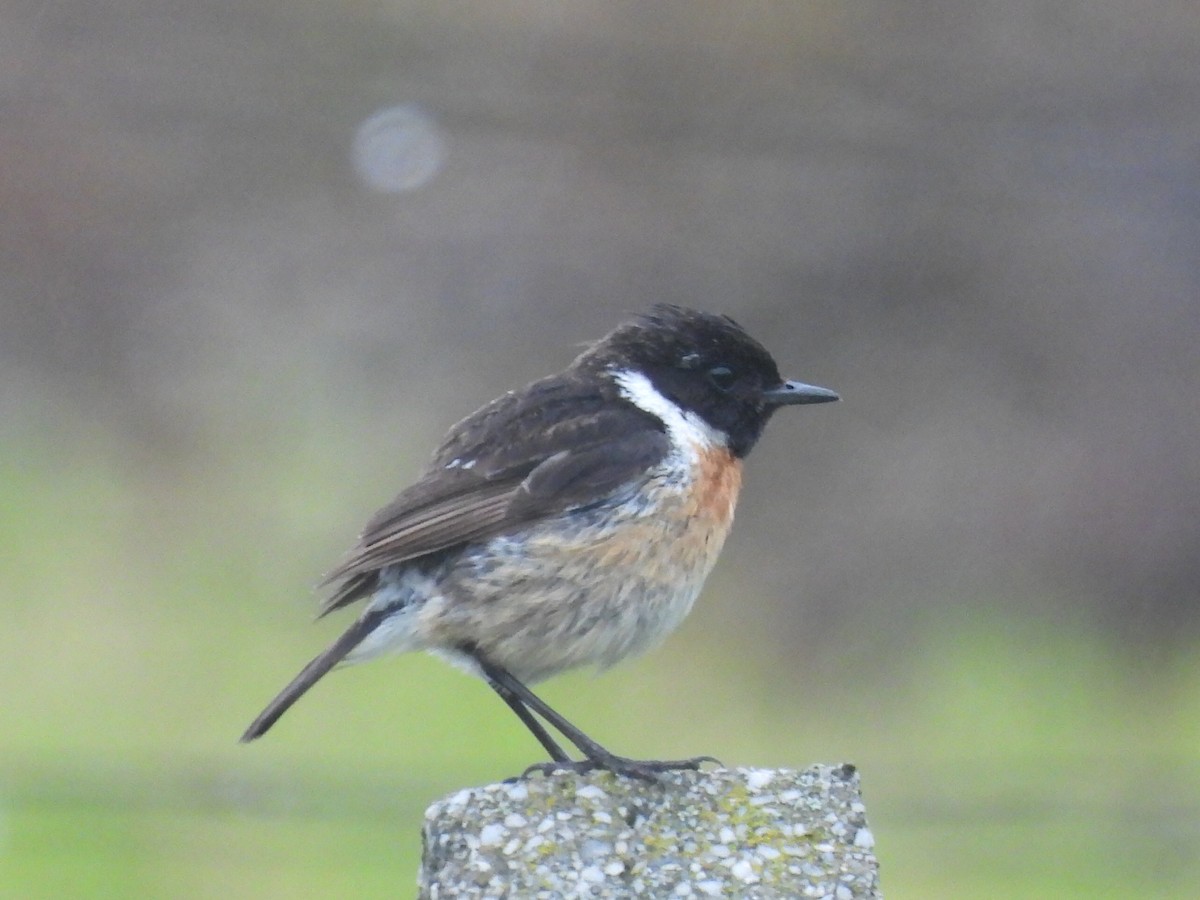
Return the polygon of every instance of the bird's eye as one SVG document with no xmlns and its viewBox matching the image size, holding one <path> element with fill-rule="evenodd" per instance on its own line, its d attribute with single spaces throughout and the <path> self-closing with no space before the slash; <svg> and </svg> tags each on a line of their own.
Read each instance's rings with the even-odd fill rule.
<svg viewBox="0 0 1200 900">
<path fill-rule="evenodd" d="M 707 374 L 714 385 L 722 391 L 727 390 L 734 384 L 735 379 L 735 375 L 732 369 L 726 366 L 720 365 L 709 368 Z"/>
</svg>

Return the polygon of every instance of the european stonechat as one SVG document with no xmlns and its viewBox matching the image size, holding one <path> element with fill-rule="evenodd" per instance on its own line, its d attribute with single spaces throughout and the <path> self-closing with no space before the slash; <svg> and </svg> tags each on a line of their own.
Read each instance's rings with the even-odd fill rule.
<svg viewBox="0 0 1200 900">
<path fill-rule="evenodd" d="M 527 685 L 582 665 L 605 668 L 661 642 L 688 614 L 729 533 L 742 477 L 742 463 L 774 412 L 783 406 L 835 401 L 837 393 L 782 377 L 770 353 L 729 317 L 660 304 L 591 345 L 566 370 L 503 395 L 452 427 L 421 477 L 370 520 L 353 550 L 324 580 L 333 589 L 320 615 L 361 601 L 358 619 L 295 677 L 246 730 L 243 742 L 260 737 L 304 693 L 337 664 L 361 662 L 388 653 L 427 649 L 483 678 L 521 719 L 554 761 L 538 768 L 604 769 L 641 778 L 671 768 L 695 768 L 708 757 L 671 761 L 642 761 L 620 757 L 603 748 L 542 701 Z M 584 757 L 574 761 L 546 728 L 548 723 Z"/>
</svg>

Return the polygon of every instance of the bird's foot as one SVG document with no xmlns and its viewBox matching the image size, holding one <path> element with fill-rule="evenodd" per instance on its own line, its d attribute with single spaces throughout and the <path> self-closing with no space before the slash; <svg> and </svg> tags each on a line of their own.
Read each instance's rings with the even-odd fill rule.
<svg viewBox="0 0 1200 900">
<path fill-rule="evenodd" d="M 549 776 L 559 772 L 570 772 L 582 774 L 597 770 L 609 771 L 617 775 L 655 782 L 659 774 L 670 771 L 697 770 L 705 763 L 722 764 L 713 756 L 701 756 L 680 760 L 636 760 L 610 754 L 582 760 L 554 761 L 531 765 L 519 777 L 524 779 L 535 773 Z"/>
</svg>

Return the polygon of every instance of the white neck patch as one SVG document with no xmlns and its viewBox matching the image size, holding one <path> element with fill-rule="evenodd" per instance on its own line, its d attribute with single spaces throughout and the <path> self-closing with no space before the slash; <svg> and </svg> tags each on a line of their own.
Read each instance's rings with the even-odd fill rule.
<svg viewBox="0 0 1200 900">
<path fill-rule="evenodd" d="M 645 375 L 637 371 L 624 369 L 614 369 L 609 371 L 620 389 L 621 395 L 639 408 L 659 418 L 664 424 L 674 444 L 691 451 L 701 451 L 714 446 L 726 447 L 727 443 L 726 435 L 714 428 L 693 412 L 685 410 L 659 392 Z"/>
</svg>

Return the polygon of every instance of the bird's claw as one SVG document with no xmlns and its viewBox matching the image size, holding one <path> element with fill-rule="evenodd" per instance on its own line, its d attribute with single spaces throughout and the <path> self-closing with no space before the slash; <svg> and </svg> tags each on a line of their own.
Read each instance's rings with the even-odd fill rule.
<svg viewBox="0 0 1200 900">
<path fill-rule="evenodd" d="M 553 761 L 530 765 L 516 780 L 525 779 L 536 773 L 546 777 L 561 772 L 583 774 L 598 770 L 608 771 L 620 776 L 630 777 L 648 781 L 656 781 L 658 775 L 668 771 L 699 770 L 704 763 L 713 763 L 720 766 L 721 762 L 714 757 L 706 755 L 680 760 L 636 760 L 614 755 L 581 760 Z"/>
</svg>

